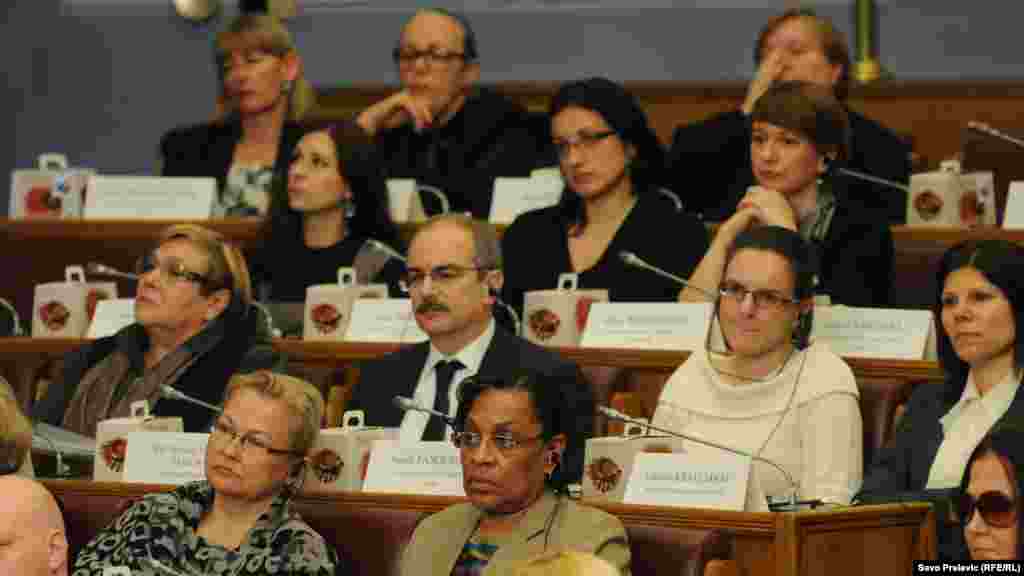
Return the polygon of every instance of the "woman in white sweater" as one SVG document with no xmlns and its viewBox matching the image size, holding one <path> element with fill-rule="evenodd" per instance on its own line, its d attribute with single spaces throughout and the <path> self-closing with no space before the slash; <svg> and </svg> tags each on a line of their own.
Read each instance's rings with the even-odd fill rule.
<svg viewBox="0 0 1024 576">
<path fill-rule="evenodd" d="M 717 274 L 704 275 L 703 279 L 716 281 L 718 295 L 714 312 L 721 332 L 720 340 L 714 332 L 706 349 L 694 352 L 669 380 L 660 396 L 653 423 L 668 429 L 724 444 L 778 464 L 795 480 L 800 500 L 848 503 L 862 481 L 862 420 L 859 410 L 857 386 L 849 366 L 822 344 L 807 345 L 811 323 L 813 282 L 816 269 L 808 247 L 797 233 L 779 226 L 756 227 L 740 234 L 729 247 L 712 248 L 701 265 L 717 261 Z M 766 463 L 755 461 L 750 475 L 745 508 L 752 511 L 768 509 L 767 497 L 782 498 L 791 494 L 791 484 L 781 472 Z"/>
</svg>

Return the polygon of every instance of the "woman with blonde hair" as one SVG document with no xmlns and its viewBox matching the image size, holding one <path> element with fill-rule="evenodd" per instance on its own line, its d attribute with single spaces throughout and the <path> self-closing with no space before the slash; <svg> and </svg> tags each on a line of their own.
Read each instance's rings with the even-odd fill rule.
<svg viewBox="0 0 1024 576">
<path fill-rule="evenodd" d="M 161 138 L 162 173 L 166 176 L 214 177 L 218 180 L 219 201 L 215 211 L 217 216 L 257 216 L 267 213 L 272 181 L 285 173 L 295 144 L 302 134 L 296 123 L 305 117 L 314 104 L 315 96 L 311 87 L 302 75 L 302 64 L 290 33 L 277 18 L 264 14 L 244 14 L 233 21 L 216 36 L 214 50 L 220 85 L 217 118 L 212 122 L 172 130 Z"/>
<path fill-rule="evenodd" d="M 621 574 L 616 568 L 598 556 L 569 549 L 565 549 L 541 555 L 529 561 L 515 572 L 515 576 L 620 576 Z"/>
<path fill-rule="evenodd" d="M 23 476 L 34 477 L 34 469 L 30 455 L 32 443 L 32 431 L 31 424 L 22 411 L 11 385 L 0 375 L 0 475 L 15 473 Z"/>
<path fill-rule="evenodd" d="M 185 432 L 204 431 L 213 417 L 209 409 L 188 402 L 163 397 L 164 386 L 171 386 L 194 398 L 213 404 L 220 401 L 225 385 L 232 374 L 279 366 L 279 357 L 270 346 L 264 318 L 253 306 L 249 271 L 241 253 L 220 234 L 195 224 L 170 226 L 160 236 L 155 250 L 144 253 L 137 263 L 138 282 L 135 303 L 135 322 L 109 337 L 99 339 L 65 356 L 62 380 L 53 383 L 34 411 L 36 419 L 94 437 L 99 420 L 130 416 L 132 404 L 146 400 L 153 415 L 183 417 Z"/>
</svg>

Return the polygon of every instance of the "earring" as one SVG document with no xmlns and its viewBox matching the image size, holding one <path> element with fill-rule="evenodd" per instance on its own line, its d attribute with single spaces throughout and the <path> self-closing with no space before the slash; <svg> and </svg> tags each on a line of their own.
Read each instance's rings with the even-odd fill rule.
<svg viewBox="0 0 1024 576">
<path fill-rule="evenodd" d="M 293 88 L 293 81 L 287 79 L 282 81 L 281 86 L 281 92 L 284 96 L 290 94 Z"/>
<path fill-rule="evenodd" d="M 343 216 L 346 220 L 350 220 L 355 216 L 356 212 L 356 204 L 354 199 L 342 199 L 341 205 Z"/>
</svg>

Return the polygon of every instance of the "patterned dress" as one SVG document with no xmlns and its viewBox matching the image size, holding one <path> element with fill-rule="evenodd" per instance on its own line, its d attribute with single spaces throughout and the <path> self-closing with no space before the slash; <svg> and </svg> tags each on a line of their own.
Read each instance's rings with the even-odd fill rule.
<svg viewBox="0 0 1024 576">
<path fill-rule="evenodd" d="M 301 575 L 334 576 L 338 560 L 335 550 L 296 514 L 290 511 L 286 499 L 281 496 L 275 498 L 269 510 L 260 517 L 238 549 L 230 550 L 207 542 L 196 533 L 202 516 L 212 507 L 214 491 L 205 481 L 182 486 L 171 492 L 148 495 L 134 504 L 110 525 L 95 536 L 79 553 L 71 576 L 103 576 L 105 568 L 128 566 L 132 575 L 155 576 L 203 576 Z"/>
</svg>

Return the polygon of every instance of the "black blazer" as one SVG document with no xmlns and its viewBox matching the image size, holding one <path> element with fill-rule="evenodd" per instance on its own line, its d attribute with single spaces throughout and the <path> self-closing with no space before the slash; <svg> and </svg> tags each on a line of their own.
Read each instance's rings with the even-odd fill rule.
<svg viewBox="0 0 1024 576">
<path fill-rule="evenodd" d="M 493 339 L 483 358 L 478 375 L 488 377 L 508 376 L 523 368 L 558 377 L 562 383 L 565 403 L 570 409 L 571 417 L 566 420 L 565 426 L 573 426 L 575 440 L 563 454 L 562 467 L 569 482 L 578 482 L 582 477 L 585 440 L 592 436 L 595 408 L 592 392 L 576 365 L 563 359 L 551 351 L 526 341 L 496 325 Z M 429 342 L 425 342 L 405 347 L 381 358 L 364 362 L 360 367 L 360 379 L 346 408 L 364 410 L 367 425 L 393 427 L 399 426 L 404 413 L 392 404 L 395 395 L 412 397 L 429 353 Z"/>
</svg>

